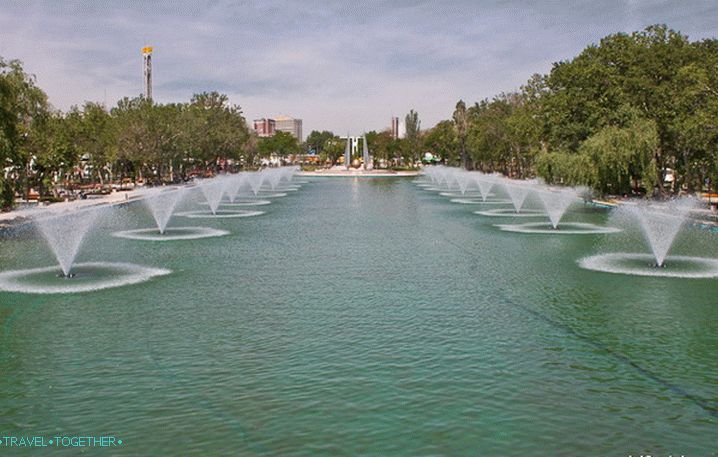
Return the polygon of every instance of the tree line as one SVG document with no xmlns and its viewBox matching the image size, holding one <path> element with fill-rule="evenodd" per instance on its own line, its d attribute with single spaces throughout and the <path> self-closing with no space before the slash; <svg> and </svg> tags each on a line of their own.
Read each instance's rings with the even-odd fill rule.
<svg viewBox="0 0 718 457">
<path fill-rule="evenodd" d="M 16 195 L 28 197 L 32 189 L 41 198 L 61 198 L 60 193 L 85 185 L 144 181 L 151 184 L 183 181 L 195 175 L 205 175 L 235 168 L 254 167 L 259 158 L 274 154 L 285 155 L 299 151 L 299 141 L 282 131 L 270 139 L 259 138 L 251 132 L 239 106 L 231 104 L 227 96 L 216 92 L 197 93 L 186 103 L 159 104 L 142 97 L 124 98 L 109 110 L 100 103 L 89 102 L 65 112 L 53 109 L 42 89 L 37 86 L 35 78 L 24 71 L 21 62 L 0 59 L 0 209 L 11 209 Z"/>
<path fill-rule="evenodd" d="M 540 176 L 550 183 L 573 185 L 587 185 L 605 194 L 671 194 L 681 192 L 711 191 L 718 177 L 718 39 L 709 39 L 691 42 L 686 36 L 663 25 L 655 25 L 638 32 L 613 34 L 586 48 L 575 58 L 554 64 L 549 74 L 532 76 L 518 91 L 500 94 L 467 107 L 463 101 L 457 102 L 452 119 L 442 121 L 423 134 L 423 148 L 442 157 L 447 164 L 520 178 Z"/>
<path fill-rule="evenodd" d="M 395 138 L 390 130 L 386 130 L 378 132 L 373 130 L 364 134 L 376 167 L 383 163 L 388 167 L 413 167 L 420 161 L 423 148 L 419 117 L 417 112 L 411 110 L 405 117 L 405 127 L 406 132 L 403 138 Z M 317 155 L 321 164 L 335 165 L 344 154 L 346 141 L 330 131 L 320 131 L 314 130 L 308 136 L 304 144 L 304 151 Z"/>
<path fill-rule="evenodd" d="M 550 183 L 589 186 L 605 194 L 665 194 L 711 190 L 718 177 L 718 39 L 690 41 L 688 37 L 663 25 L 655 25 L 638 32 L 610 34 L 572 59 L 555 63 L 547 75 L 534 74 L 521 89 L 468 105 L 459 100 L 452 117 L 422 131 L 418 113 L 412 110 L 404 117 L 405 137 L 395 139 L 389 130 L 365 134 L 375 163 L 414 167 L 429 152 L 447 164 L 520 178 L 540 176 Z M 225 169 L 256 166 L 259 158 L 309 152 L 317 153 L 322 163 L 335 164 L 344 153 L 344 141 L 329 131 L 312 131 L 302 146 L 292 135 L 280 131 L 271 138 L 259 138 L 249 129 L 240 107 L 230 103 L 227 96 L 214 91 L 196 94 L 186 103 L 159 104 L 141 97 L 122 99 L 111 109 L 91 101 L 65 112 L 53 109 L 32 75 L 25 73 L 20 62 L 0 59 L 0 208 L 10 208 L 16 195 L 28 196 L 32 188 L 44 197 L 58 197 L 58 191 L 83 183 L 103 183 L 141 180 L 156 183 L 184 180 L 196 174 L 215 173 Z"/>
</svg>

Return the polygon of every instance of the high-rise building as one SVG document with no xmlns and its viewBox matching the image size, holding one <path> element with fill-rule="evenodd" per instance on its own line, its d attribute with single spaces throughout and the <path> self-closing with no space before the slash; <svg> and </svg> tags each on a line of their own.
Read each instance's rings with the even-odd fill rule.
<svg viewBox="0 0 718 457">
<path fill-rule="evenodd" d="M 259 137 L 270 137 L 274 135 L 276 128 L 276 124 L 274 119 L 263 118 L 259 119 L 255 119 L 253 122 L 253 128 Z"/>
<path fill-rule="evenodd" d="M 302 119 L 297 119 L 286 116 L 279 116 L 274 119 L 275 125 L 275 131 L 281 131 L 286 132 L 291 134 L 300 141 L 304 140 L 303 139 L 302 132 Z"/>
<path fill-rule="evenodd" d="M 400 135 L 399 130 L 399 118 L 394 116 L 393 115 L 391 122 L 391 135 L 393 139 L 398 139 Z"/>
</svg>

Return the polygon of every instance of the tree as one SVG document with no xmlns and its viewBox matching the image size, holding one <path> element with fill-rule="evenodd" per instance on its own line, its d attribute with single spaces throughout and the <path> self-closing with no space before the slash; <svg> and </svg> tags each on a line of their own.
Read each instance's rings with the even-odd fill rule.
<svg viewBox="0 0 718 457">
<path fill-rule="evenodd" d="M 420 154 L 420 121 L 417 113 L 412 108 L 405 118 L 406 140 L 404 154 L 409 159 L 409 163 L 412 167 L 416 163 Z"/>
<path fill-rule="evenodd" d="M 317 154 L 321 154 L 324 149 L 325 143 L 335 137 L 334 133 L 327 131 L 320 131 L 313 130 L 306 139 L 305 144 L 305 150 L 309 151 L 313 150 Z"/>
<path fill-rule="evenodd" d="M 368 145 L 371 153 L 374 159 L 374 167 L 379 168 L 380 164 L 383 162 L 387 163 L 398 155 L 400 150 L 399 141 L 394 139 L 390 131 L 386 130 L 381 132 L 369 132 L 366 136 Z"/>
<path fill-rule="evenodd" d="M 465 104 L 463 100 L 459 100 L 456 105 L 455 110 L 452 117 L 459 149 L 461 166 L 467 170 L 472 168 L 469 163 L 469 159 L 466 150 L 466 145 L 468 129 L 468 115 Z"/>
<path fill-rule="evenodd" d="M 239 106 L 230 104 L 227 96 L 214 91 L 196 94 L 192 97 L 187 108 L 188 122 L 191 126 L 192 146 L 193 152 L 206 164 L 214 164 L 214 168 L 228 159 L 241 159 L 244 143 L 248 140 L 249 134 L 248 128 Z"/>
<path fill-rule="evenodd" d="M 457 155 L 457 148 L 458 140 L 454 121 L 446 120 L 440 122 L 426 133 L 423 140 L 424 148 L 429 151 L 435 156 L 441 157 L 446 164 L 457 165 L 461 165 L 463 162 L 462 156 Z"/>
<path fill-rule="evenodd" d="M 658 134 L 654 121 L 641 118 L 638 112 L 634 110 L 632 119 L 624 126 L 606 126 L 583 142 L 577 153 L 568 151 L 542 152 L 537 159 L 537 173 L 550 183 L 573 185 L 588 185 L 603 193 L 618 194 L 639 193 L 641 188 L 652 189 L 658 182 L 654 158 L 655 150 L 658 146 Z"/>
<path fill-rule="evenodd" d="M 345 148 L 345 140 L 341 140 L 339 137 L 335 136 L 325 142 L 322 154 L 321 153 L 320 158 L 325 162 L 329 161 L 332 165 L 336 164 L 339 158 L 343 156 Z"/>
<path fill-rule="evenodd" d="M 298 154 L 301 150 L 298 140 L 290 133 L 281 131 L 277 131 L 272 137 L 260 138 L 259 145 L 259 151 L 261 156 L 267 158 L 274 154 L 275 154 L 281 157 L 285 157 L 291 154 Z"/>
<path fill-rule="evenodd" d="M 113 180 L 113 165 L 117 158 L 117 126 L 115 120 L 102 104 L 87 102 L 83 107 L 81 111 L 74 106 L 65 117 L 67 126 L 74 132 L 74 141 L 79 157 L 87 157 L 91 170 L 102 184 L 106 180 Z"/>
<path fill-rule="evenodd" d="M 150 100 L 141 97 L 133 99 L 124 99 L 119 102 L 117 107 L 113 109 L 112 113 L 117 119 L 120 130 L 118 137 L 118 158 L 125 163 L 125 169 L 132 172 L 141 179 L 148 178 L 156 183 L 162 183 L 165 177 L 173 178 L 174 170 L 181 158 L 179 146 L 182 126 L 180 122 L 181 106 L 175 105 L 156 105 Z M 198 142 L 207 140 L 203 137 Z"/>
<path fill-rule="evenodd" d="M 579 154 L 587 157 L 592 165 L 595 175 L 591 181 L 587 183 L 603 193 L 622 194 L 632 192 L 638 192 L 640 183 L 647 189 L 652 189 L 657 182 L 656 169 L 654 162 L 655 151 L 659 142 L 657 129 L 654 121 L 637 118 L 625 127 L 609 126 L 605 127 L 585 141 L 581 146 Z"/>
<path fill-rule="evenodd" d="M 34 141 L 34 137 L 39 131 L 37 127 L 49 116 L 49 107 L 46 94 L 36 86 L 34 77 L 25 73 L 20 62 L 16 60 L 6 61 L 0 57 L 0 161 L 2 173 L 0 173 L 0 209 L 8 209 L 13 205 L 15 192 L 29 192 L 29 183 L 27 179 L 27 171 L 32 159 L 28 146 Z"/>
</svg>

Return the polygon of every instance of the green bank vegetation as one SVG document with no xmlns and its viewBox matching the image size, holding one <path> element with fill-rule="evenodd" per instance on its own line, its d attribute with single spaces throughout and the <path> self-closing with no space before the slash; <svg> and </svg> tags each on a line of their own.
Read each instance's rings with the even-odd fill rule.
<svg viewBox="0 0 718 457">
<path fill-rule="evenodd" d="M 555 63 L 548 75 L 533 75 L 520 90 L 481 101 L 467 108 L 462 100 L 458 102 L 452 119 L 443 121 L 424 134 L 424 149 L 443 157 L 446 163 L 519 178 L 540 176 L 550 183 L 590 186 L 605 194 L 669 194 L 681 192 L 710 191 L 718 178 L 718 40 L 712 39 L 692 42 L 685 36 L 661 24 L 632 34 L 620 33 L 608 36 L 570 60 Z"/>
<path fill-rule="evenodd" d="M 605 194 L 668 194 L 711 190 L 718 177 L 718 40 L 691 41 L 684 35 L 659 24 L 631 34 L 620 33 L 608 36 L 570 60 L 555 63 L 548 75 L 534 75 L 518 90 L 468 105 L 459 100 L 452 117 L 422 132 L 418 113 L 412 110 L 404 117 L 405 138 L 393 138 L 390 131 L 366 133 L 367 141 L 376 164 L 391 166 L 414 166 L 429 152 L 445 163 L 520 178 L 540 176 L 550 183 L 590 186 Z M 10 208 L 16 195 L 28 197 L 32 188 L 42 196 L 59 197 L 58 192 L 78 185 L 130 181 L 168 182 L 231 168 L 256 166 L 261 158 L 314 151 L 322 164 L 335 164 L 343 155 L 345 143 L 329 131 L 312 131 L 303 145 L 282 132 L 270 138 L 259 138 L 250 131 L 240 107 L 230 103 L 226 95 L 215 92 L 198 93 L 185 103 L 158 104 L 140 97 L 122 99 L 111 109 L 94 102 L 63 112 L 53 109 L 32 76 L 25 73 L 20 62 L 0 60 L 0 208 Z"/>
<path fill-rule="evenodd" d="M 261 158 L 274 154 L 285 155 L 299 151 L 299 144 L 291 135 L 280 132 L 273 138 L 261 139 L 251 133 L 240 107 L 230 103 L 227 96 L 216 92 L 197 93 L 186 103 L 159 104 L 142 97 L 122 99 L 110 110 L 98 103 L 89 102 L 65 112 L 53 109 L 43 91 L 37 85 L 34 77 L 26 73 L 19 61 L 6 61 L 0 58 L 0 209 L 10 209 L 16 196 L 27 198 L 34 192 L 35 198 L 56 199 L 79 189 L 108 188 L 110 183 L 146 182 L 155 184 L 185 180 L 195 175 L 206 175 L 229 169 L 255 166 Z"/>
<path fill-rule="evenodd" d="M 430 153 L 447 164 L 519 178 L 541 177 L 552 184 L 587 185 L 604 194 L 668 195 L 683 192 L 711 191 L 718 178 L 718 40 L 690 41 L 686 36 L 663 25 L 656 25 L 631 34 L 619 33 L 605 37 L 597 44 L 589 46 L 573 59 L 555 63 L 548 75 L 535 74 L 518 90 L 468 105 L 462 100 L 457 102 L 451 119 L 441 121 L 431 129 L 420 131 L 418 116 L 413 110 L 405 117 L 406 137 L 392 140 L 390 132 L 368 132 L 367 139 L 374 158 L 393 160 L 399 164 L 412 164 Z M 309 148 L 321 151 L 317 144 L 329 144 L 325 155 L 333 162 L 343 154 L 343 144 L 329 132 L 311 132 Z"/>
</svg>

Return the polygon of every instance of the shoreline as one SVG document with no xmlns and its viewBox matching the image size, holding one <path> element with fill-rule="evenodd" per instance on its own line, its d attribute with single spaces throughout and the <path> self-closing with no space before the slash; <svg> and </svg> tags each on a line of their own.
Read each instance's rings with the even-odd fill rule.
<svg viewBox="0 0 718 457">
<path fill-rule="evenodd" d="M 348 170 L 344 169 L 330 168 L 332 169 L 324 169 L 313 171 L 299 171 L 296 176 L 313 177 L 394 177 L 415 177 L 421 175 L 421 170 L 411 171 L 396 171 L 379 169 L 373 170 L 351 169 Z"/>
<path fill-rule="evenodd" d="M 141 193 L 136 189 L 129 191 L 113 192 L 110 194 L 99 196 L 89 196 L 84 200 L 76 200 L 45 204 L 36 203 L 28 204 L 20 208 L 5 212 L 0 213 L 0 230 L 6 229 L 29 222 L 34 216 L 44 211 L 66 212 L 98 206 L 114 206 L 141 200 Z"/>
</svg>

